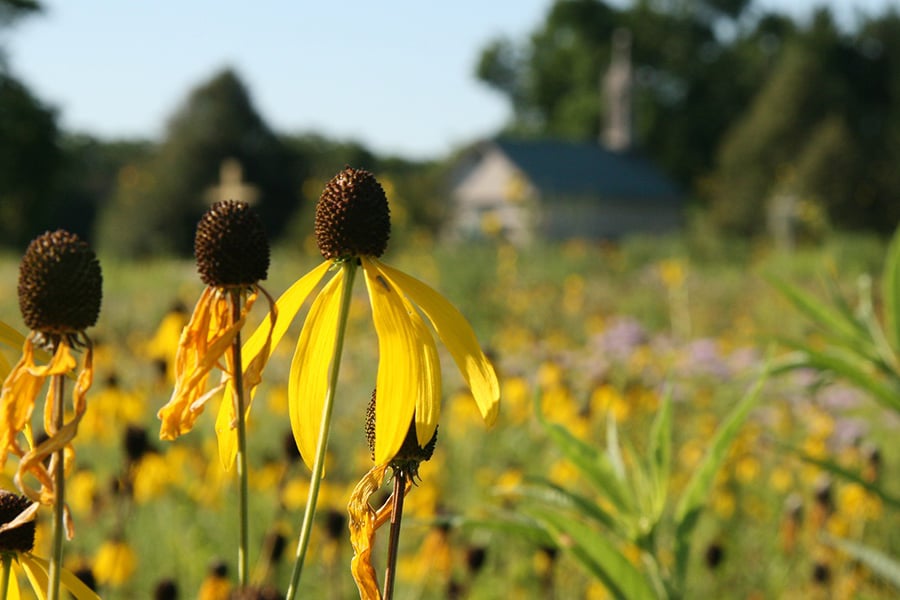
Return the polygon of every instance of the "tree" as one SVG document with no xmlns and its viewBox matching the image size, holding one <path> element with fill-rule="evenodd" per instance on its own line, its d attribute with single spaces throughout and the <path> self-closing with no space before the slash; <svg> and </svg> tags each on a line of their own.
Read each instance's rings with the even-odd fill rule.
<svg viewBox="0 0 900 600">
<path fill-rule="evenodd" d="M 900 19 L 894 12 L 866 21 L 858 33 L 841 33 L 827 8 L 817 11 L 808 29 L 798 31 L 777 58 L 772 72 L 747 110 L 724 134 L 718 155 L 718 163 L 708 186 L 715 221 L 731 231 L 752 234 L 762 232 L 765 220 L 760 218 L 772 198 L 787 193 L 814 204 L 835 228 L 872 230 L 887 234 L 893 231 L 900 217 L 900 177 L 895 166 L 900 158 L 900 149 L 896 142 L 900 133 L 900 45 L 895 41 L 900 33 Z"/>
<path fill-rule="evenodd" d="M 3 243 L 22 249 L 27 242 L 47 228 L 54 227 L 54 211 L 58 205 L 55 200 L 55 179 L 61 164 L 61 154 L 57 144 L 58 132 L 55 113 L 31 95 L 24 85 L 8 75 L 0 73 L 0 238 Z"/>
<path fill-rule="evenodd" d="M 134 177 L 120 186 L 108 210 L 104 211 L 100 228 L 101 242 L 120 253 L 135 256 L 163 253 L 190 254 L 196 222 L 210 202 L 210 191 L 218 182 L 224 162 L 233 159 L 242 167 L 243 180 L 254 187 L 258 196 L 256 207 L 270 237 L 274 239 L 281 233 L 292 212 L 297 208 L 298 188 L 291 154 L 256 111 L 247 90 L 235 72 L 229 69 L 220 73 L 191 93 L 185 105 L 176 112 L 168 124 L 166 138 L 152 159 L 132 166 Z"/>
<path fill-rule="evenodd" d="M 482 51 L 476 72 L 479 79 L 508 98 L 515 114 L 506 132 L 524 136 L 546 136 L 585 141 L 596 140 L 605 117 L 600 97 L 600 79 L 609 67 L 612 34 L 621 27 L 630 31 L 632 40 L 631 56 L 636 76 L 633 103 L 633 123 L 638 149 L 657 161 L 667 171 L 687 186 L 711 167 L 718 139 L 725 127 L 747 104 L 762 75 L 759 68 L 746 69 L 740 51 L 747 48 L 723 43 L 716 34 L 716 28 L 723 20 L 735 23 L 746 7 L 748 0 L 712 0 L 708 2 L 642 1 L 625 8 L 615 8 L 599 0 L 561 0 L 553 4 L 543 24 L 525 41 L 516 43 L 508 39 L 495 39 Z"/>
</svg>

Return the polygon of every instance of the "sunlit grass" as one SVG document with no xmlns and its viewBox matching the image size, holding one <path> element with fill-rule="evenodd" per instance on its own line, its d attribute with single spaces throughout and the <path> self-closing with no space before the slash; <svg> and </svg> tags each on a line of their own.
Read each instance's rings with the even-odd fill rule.
<svg viewBox="0 0 900 600">
<path fill-rule="evenodd" d="M 494 519 L 508 507 L 498 489 L 537 475 L 577 487 L 578 480 L 543 434 L 532 412 L 534 396 L 540 395 L 546 416 L 591 443 L 604 444 L 607 413 L 616 414 L 622 437 L 635 441 L 637 451 L 654 416 L 663 384 L 674 386 L 673 487 L 682 490 L 717 424 L 744 392 L 769 345 L 772 334 L 815 335 L 806 324 L 793 316 L 762 275 L 772 272 L 810 289 L 825 269 L 833 269 L 849 290 L 860 273 L 880 270 L 883 243 L 850 237 L 788 255 L 748 246 L 726 257 L 708 253 L 692 239 L 630 240 L 616 246 L 581 243 L 520 249 L 488 244 L 450 248 L 414 237 L 404 250 L 385 257 L 394 265 L 431 283 L 466 315 L 497 364 L 503 391 L 500 417 L 494 429 L 485 433 L 454 369 L 446 368 L 445 407 L 434 458 L 421 466 L 422 483 L 407 499 L 396 597 L 442 597 L 451 581 L 475 598 L 506 596 L 545 598 L 550 585 L 559 597 L 585 597 L 595 586 L 564 553 L 552 560 L 530 539 L 470 523 Z M 79 434 L 77 465 L 70 488 L 77 533 L 66 552 L 68 567 L 91 564 L 101 543 L 119 531 L 139 556 L 135 575 L 118 589 L 104 589 L 104 598 L 148 597 L 161 579 L 176 579 L 184 597 L 193 597 L 212 562 L 223 559 L 236 577 L 233 477 L 217 464 L 212 415 L 202 415 L 195 429 L 176 445 L 159 442 L 156 412 L 172 391 L 145 350 L 163 316 L 176 301 L 190 304 L 202 288 L 191 260 L 162 260 L 132 264 L 101 256 L 105 279 L 103 312 L 92 335 L 97 341 L 97 375 L 88 410 L 104 411 L 93 425 L 88 418 Z M 891 597 L 890 589 L 871 582 L 818 542 L 811 520 L 819 471 L 797 459 L 782 444 L 822 453 L 850 467 L 860 465 L 859 442 L 881 445 L 886 482 L 896 478 L 900 450 L 892 442 L 896 426 L 874 407 L 842 386 L 826 382 L 817 389 L 799 373 L 767 382 L 760 404 L 737 439 L 715 484 L 709 511 L 699 522 L 687 585 L 692 597 L 796 596 L 811 594 L 814 563 L 828 559 L 835 593 L 855 588 L 877 598 Z M 301 596 L 342 598 L 355 596 L 346 534 L 331 541 L 323 524 L 330 510 L 343 515 L 349 490 L 370 465 L 364 432 L 365 410 L 375 373 L 376 340 L 361 290 L 350 311 L 351 345 L 346 348 L 327 473 Z M 263 536 L 278 525 L 292 541 L 305 499 L 309 473 L 298 460 L 288 465 L 284 441 L 289 432 L 284 385 L 297 331 L 292 330 L 270 362 L 250 416 L 251 573 L 260 558 Z M 877 512 L 842 481 L 834 481 L 835 509 L 824 526 L 900 556 L 897 511 L 884 505 Z M 125 461 L 121 441 L 125 424 L 145 426 L 155 451 L 142 459 L 132 498 L 121 492 Z M 275 249 L 267 287 L 275 296 L 320 260 L 297 247 Z M 19 256 L 7 255 L 0 262 L 0 319 L 22 330 L 15 289 Z M 783 546 L 785 504 L 795 494 L 807 510 L 792 551 Z M 684 286 L 690 329 L 673 327 L 670 286 Z M 131 403 L 92 402 L 114 374 Z M 660 262 L 678 260 L 685 273 L 681 282 L 661 279 Z M 706 552 L 713 543 L 722 546 L 724 559 L 714 571 L 705 565 Z M 270 574 L 284 592 L 290 568 L 284 563 Z M 465 559 L 477 550 L 486 552 L 483 566 L 476 570 Z"/>
</svg>

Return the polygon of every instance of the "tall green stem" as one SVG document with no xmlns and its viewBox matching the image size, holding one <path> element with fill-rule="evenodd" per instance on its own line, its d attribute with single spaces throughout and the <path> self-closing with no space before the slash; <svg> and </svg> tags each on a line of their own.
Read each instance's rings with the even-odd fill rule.
<svg viewBox="0 0 900 600">
<path fill-rule="evenodd" d="M 53 509 L 51 552 L 49 562 L 48 587 L 47 600 L 60 600 L 60 574 L 62 566 L 64 527 L 65 487 L 65 476 L 64 447 L 54 453 L 55 467 L 52 475 L 56 492 Z M 53 401 L 52 406 L 52 417 L 55 426 L 58 432 L 64 425 L 64 375 L 54 375 L 51 381 Z"/>
<path fill-rule="evenodd" d="M 12 555 L 9 553 L 3 553 L 0 563 L 3 567 L 0 567 L 0 600 L 6 600 L 8 595 L 9 587 L 9 581 L 11 570 Z"/>
<path fill-rule="evenodd" d="M 290 583 L 285 600 L 292 600 L 296 595 L 306 553 L 311 535 L 318 494 L 322 477 L 336 387 L 338 378 L 349 311 L 353 283 L 356 267 L 356 261 L 352 259 L 342 263 L 341 267 L 344 272 L 344 276 L 335 341 L 330 368 L 328 388 L 326 394 L 310 482 L 308 497 L 303 517 L 300 535 L 298 541 L 297 552 Z"/>
<path fill-rule="evenodd" d="M 392 600 L 393 594 L 399 545 L 400 530 L 406 486 L 406 472 L 402 469 L 395 469 L 393 475 L 394 479 L 393 492 L 393 499 L 391 517 L 391 523 L 389 537 L 388 556 L 383 596 L 385 600 Z"/>
<path fill-rule="evenodd" d="M 238 331 L 232 345 L 234 374 L 235 412 L 237 424 L 237 472 L 239 483 L 239 519 L 238 580 L 240 589 L 244 589 L 248 585 L 249 569 L 249 534 L 248 499 L 249 501 L 246 442 L 245 403 L 244 401 L 240 331 Z M 241 315 L 241 294 L 239 290 L 232 290 L 231 294 L 233 322 L 237 322 Z"/>
</svg>

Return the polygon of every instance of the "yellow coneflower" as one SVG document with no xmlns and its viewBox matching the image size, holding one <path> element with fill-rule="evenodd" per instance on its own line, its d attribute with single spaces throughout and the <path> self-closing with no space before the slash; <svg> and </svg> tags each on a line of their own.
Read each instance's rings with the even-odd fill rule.
<svg viewBox="0 0 900 600">
<path fill-rule="evenodd" d="M 175 387 L 171 399 L 157 414 L 161 421 L 160 438 L 170 440 L 191 430 L 206 402 L 215 394 L 224 391 L 216 422 L 219 456 L 226 471 L 237 461 L 240 533 L 238 574 L 241 587 L 246 585 L 249 574 L 248 547 L 248 486 L 245 420 L 249 412 L 252 390 L 261 382 L 262 372 L 268 359 L 272 330 L 276 322 L 276 310 L 273 301 L 258 282 L 266 278 L 269 265 L 269 245 L 260 219 L 246 202 L 222 201 L 214 204 L 202 217 L 196 229 L 195 252 L 199 274 L 207 286 L 180 338 L 175 361 Z M 252 307 L 261 292 L 270 303 L 269 320 L 261 325 L 262 339 L 253 352 L 242 353 L 240 342 L 240 332 Z M 223 370 L 222 382 L 208 391 L 207 382 L 211 371 L 217 367 Z"/>
<path fill-rule="evenodd" d="M 94 573 L 98 584 L 114 587 L 120 587 L 129 582 L 137 568 L 137 557 L 131 546 L 124 539 L 112 539 L 106 541 L 100 546 L 94 559 Z"/>
<path fill-rule="evenodd" d="M 197 595 L 197 600 L 228 600 L 231 596 L 231 583 L 228 577 L 228 567 L 224 562 L 216 561 L 209 568 L 206 576 L 201 584 L 200 588 Z"/>
<path fill-rule="evenodd" d="M 161 422 L 160 439 L 171 440 L 190 431 L 209 400 L 224 390 L 232 393 L 224 393 L 216 423 L 221 462 L 228 469 L 234 464 L 237 442 L 235 429 L 234 380 L 241 375 L 244 398 L 250 399 L 250 391 L 261 381 L 261 374 L 269 355 L 269 338 L 275 318 L 274 310 L 270 310 L 269 320 L 261 325 L 262 340 L 253 354 L 242 353 L 246 361 L 240 374 L 234 371 L 233 357 L 228 351 L 238 337 L 248 315 L 260 293 L 267 294 L 258 282 L 266 278 L 269 264 L 268 242 L 258 217 L 245 202 L 225 201 L 214 204 L 203 216 L 198 224 L 195 240 L 195 253 L 200 277 L 207 285 L 181 334 L 175 360 L 175 387 L 170 401 L 157 412 Z M 208 390 L 208 379 L 213 369 L 222 367 L 223 357 L 226 363 L 221 382 Z M 234 310 L 235 296 L 243 303 L 238 312 Z M 248 402 L 244 413 L 250 411 Z"/>
<path fill-rule="evenodd" d="M 293 431 L 303 459 L 311 467 L 319 435 L 319 428 L 328 384 L 328 373 L 338 332 L 338 319 L 341 291 L 357 266 L 362 266 L 378 339 L 379 357 L 376 387 L 379 391 L 375 414 L 375 463 L 386 464 L 401 448 L 411 421 L 415 421 L 416 436 L 421 446 L 428 444 L 437 425 L 440 411 L 441 370 L 434 338 L 420 315 L 424 314 L 449 351 L 470 389 L 485 423 L 493 424 L 499 408 L 499 386 L 495 371 L 484 354 L 470 325 L 455 307 L 435 290 L 418 280 L 378 260 L 385 250 L 390 232 L 389 208 L 384 191 L 370 172 L 347 167 L 328 183 L 316 206 L 316 240 L 325 261 L 294 283 L 277 301 L 280 318 L 271 337 L 273 347 L 280 341 L 297 313 L 328 272 L 337 271 L 313 301 L 301 332 L 289 373 L 289 412 Z M 267 337 L 262 327 L 248 341 L 244 349 L 256 349 Z"/>
<path fill-rule="evenodd" d="M 6 378 L 0 393 L 0 464 L 5 464 L 10 452 L 20 458 L 15 478 L 16 485 L 31 501 L 54 507 L 48 595 L 52 598 L 58 598 L 62 557 L 62 535 L 71 538 L 74 532 L 65 504 L 64 489 L 65 476 L 73 464 L 74 454 L 71 444 L 87 408 L 86 394 L 93 380 L 93 346 L 84 331 L 97 322 L 102 296 L 102 276 L 99 262 L 87 243 L 64 229 L 37 236 L 29 245 L 21 262 L 17 292 L 21 313 L 30 332 L 23 344 L 22 357 Z M 51 382 L 45 403 L 43 425 L 47 439 L 35 445 L 31 419 L 37 396 L 49 377 Z M 78 366 L 72 350 L 86 348 L 82 370 L 76 376 L 72 399 L 72 418 L 67 422 L 63 390 L 65 377 Z M 35 360 L 36 349 L 46 348 L 52 356 L 46 365 L 38 365 Z M 32 474 L 40 485 L 37 490 L 25 483 L 25 474 Z M 24 433 L 25 446 L 19 436 Z"/>
<path fill-rule="evenodd" d="M 362 267 L 378 341 L 379 358 L 376 382 L 378 393 L 374 424 L 375 466 L 386 466 L 399 452 L 412 422 L 419 446 L 425 447 L 434 435 L 440 411 L 441 369 L 434 337 L 425 323 L 426 317 L 451 354 L 468 386 L 485 422 L 492 425 L 499 408 L 499 385 L 495 371 L 483 352 L 469 323 L 449 301 L 424 283 L 379 261 L 390 236 L 390 213 L 385 192 L 371 172 L 347 167 L 328 182 L 316 206 L 315 229 L 317 246 L 326 260 L 292 285 L 276 303 L 281 316 L 270 336 L 274 348 L 310 295 L 330 271 L 336 272 L 313 300 L 301 331 L 290 369 L 288 395 L 290 422 L 300 453 L 312 472 L 309 498 L 298 545 L 298 558 L 287 597 L 293 597 L 309 538 L 324 461 L 334 397 L 353 282 L 357 267 Z M 254 351 L 265 343 L 267 333 L 259 329 L 248 341 L 244 350 Z"/>
<path fill-rule="evenodd" d="M 385 598 L 392 598 L 396 576 L 397 556 L 401 520 L 405 496 L 417 479 L 419 466 L 423 462 L 430 460 L 437 442 L 437 428 L 427 444 L 419 445 L 412 421 L 400 450 L 385 466 L 377 464 L 363 477 L 354 490 L 348 503 L 349 525 L 354 556 L 351 562 L 351 570 L 362 600 L 381 600 L 374 568 L 371 563 L 371 554 L 376 532 L 389 518 L 391 523 L 385 581 Z M 369 499 L 380 487 L 386 474 L 387 468 L 391 468 L 393 479 L 393 492 L 381 508 L 376 510 L 371 507 Z M 376 438 L 374 423 L 377 393 L 373 392 L 367 412 L 366 435 L 370 450 L 374 453 Z"/>
<path fill-rule="evenodd" d="M 32 554 L 35 537 L 35 512 L 39 505 L 31 502 L 28 498 L 0 489 L 0 562 L 3 566 L 0 570 L 0 598 L 21 598 L 18 580 L 13 566 L 24 573 L 36 597 L 45 598 L 49 580 L 50 565 L 47 561 Z M 77 600 L 98 600 L 99 596 L 75 575 L 66 569 L 60 569 L 60 584 Z"/>
</svg>

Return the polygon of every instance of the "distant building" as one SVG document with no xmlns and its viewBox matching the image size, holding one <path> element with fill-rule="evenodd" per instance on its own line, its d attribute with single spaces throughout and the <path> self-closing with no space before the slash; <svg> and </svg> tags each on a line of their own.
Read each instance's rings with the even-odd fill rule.
<svg viewBox="0 0 900 600">
<path fill-rule="evenodd" d="M 683 195 L 676 185 L 650 163 L 632 151 L 632 72 L 630 56 L 631 36 L 626 30 L 619 30 L 613 36 L 611 66 L 601 79 L 601 98 L 606 118 L 597 143 L 577 143 L 558 140 L 489 140 L 477 145 L 462 157 L 451 185 L 452 209 L 447 231 L 451 237 L 464 238 L 500 236 L 520 245 L 537 238 L 556 240 L 573 238 L 612 239 L 635 233 L 658 233 L 680 228 L 683 216 Z"/>
<path fill-rule="evenodd" d="M 555 240 L 574 238 L 613 239 L 635 233 L 657 233 L 676 230 L 682 225 L 684 201 L 681 191 L 649 162 L 627 152 L 613 152 L 593 143 L 577 143 L 554 140 L 520 141 L 498 139 L 481 143 L 463 157 L 451 188 L 453 206 L 448 232 L 452 237 L 463 238 L 500 236 L 518 244 L 525 244 L 537 238 Z"/>
</svg>

